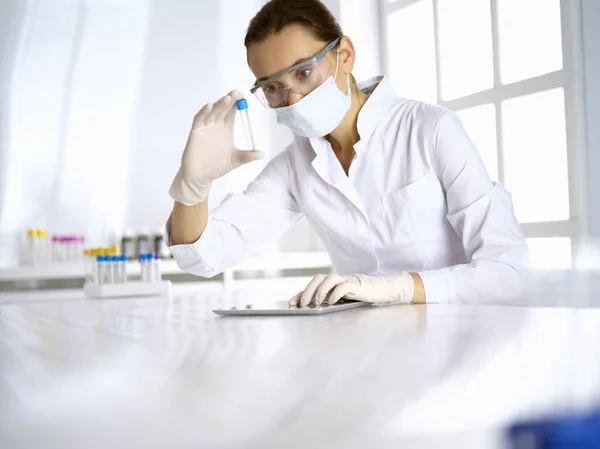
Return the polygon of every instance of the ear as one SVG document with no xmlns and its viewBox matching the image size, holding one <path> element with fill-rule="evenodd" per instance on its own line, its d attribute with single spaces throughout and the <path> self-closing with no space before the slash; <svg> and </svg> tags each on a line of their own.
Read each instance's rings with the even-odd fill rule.
<svg viewBox="0 0 600 449">
<path fill-rule="evenodd" d="M 343 36 L 340 41 L 339 48 L 338 46 L 339 54 L 339 58 L 340 70 L 337 72 L 343 72 L 344 75 L 352 73 L 354 67 L 356 54 L 355 53 L 355 49 L 352 40 L 347 36 Z"/>
</svg>

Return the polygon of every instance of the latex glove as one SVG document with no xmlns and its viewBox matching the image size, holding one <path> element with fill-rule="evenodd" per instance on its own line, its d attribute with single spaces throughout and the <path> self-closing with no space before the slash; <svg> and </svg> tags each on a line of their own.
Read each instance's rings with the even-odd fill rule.
<svg viewBox="0 0 600 449">
<path fill-rule="evenodd" d="M 212 182 L 240 166 L 247 163 L 261 158 L 263 154 L 259 151 L 245 151 L 237 149 L 233 142 L 233 133 L 235 118 L 237 111 L 236 102 L 244 97 L 240 92 L 234 90 L 214 104 L 207 104 L 196 114 L 193 123 L 182 158 L 180 168 L 171 186 L 169 193 L 174 200 L 189 206 L 199 203 L 207 199 Z"/>
<path fill-rule="evenodd" d="M 411 302 L 414 294 L 414 281 L 411 275 L 405 271 L 400 273 L 381 275 L 363 275 L 359 274 L 345 275 L 316 275 L 307 286 L 304 291 L 297 294 L 289 301 L 289 305 L 307 305 L 311 303 L 320 304 L 327 298 L 329 304 L 334 304 L 342 298 L 372 303 L 384 303 L 407 304 Z"/>
</svg>

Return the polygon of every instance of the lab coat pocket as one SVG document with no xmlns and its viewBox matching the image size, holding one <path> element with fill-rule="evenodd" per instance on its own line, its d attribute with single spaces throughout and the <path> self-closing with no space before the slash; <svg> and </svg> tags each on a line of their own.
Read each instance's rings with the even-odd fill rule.
<svg viewBox="0 0 600 449">
<path fill-rule="evenodd" d="M 446 206 L 445 195 L 435 172 L 430 171 L 414 182 L 390 193 L 383 197 L 382 202 L 383 211 L 388 229 L 388 235 L 391 243 L 416 245 L 418 246 L 427 245 L 440 239 L 443 235 L 446 218 Z"/>
</svg>

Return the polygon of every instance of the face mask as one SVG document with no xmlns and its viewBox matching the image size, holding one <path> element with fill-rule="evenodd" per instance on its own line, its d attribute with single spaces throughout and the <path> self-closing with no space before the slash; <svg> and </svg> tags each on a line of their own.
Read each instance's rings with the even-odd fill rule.
<svg viewBox="0 0 600 449">
<path fill-rule="evenodd" d="M 346 95 L 339 90 L 332 75 L 318 87 L 293 105 L 275 109 L 277 122 L 287 126 L 296 134 L 304 137 L 313 138 L 322 137 L 332 132 L 341 122 L 343 118 L 350 108 L 351 104 L 349 81 L 348 76 L 348 89 Z"/>
</svg>

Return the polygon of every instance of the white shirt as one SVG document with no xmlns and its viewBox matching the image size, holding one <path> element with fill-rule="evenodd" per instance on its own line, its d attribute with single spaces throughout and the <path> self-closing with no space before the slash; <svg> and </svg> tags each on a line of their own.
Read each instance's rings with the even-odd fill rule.
<svg viewBox="0 0 600 449">
<path fill-rule="evenodd" d="M 404 271 L 417 272 L 423 280 L 427 302 L 437 303 L 475 301 L 479 298 L 504 297 L 520 291 L 525 282 L 524 271 L 528 261 L 527 246 L 515 216 L 511 196 L 501 185 L 491 181 L 476 150 L 456 114 L 439 107 L 401 98 L 396 94 L 387 79 L 379 77 L 359 86 L 362 90 L 374 89 L 359 113 L 357 126 L 361 139 L 354 147 L 356 154 L 347 176 L 327 140 L 297 137 L 287 149 L 271 160 L 259 176 L 249 185 L 244 193 L 231 195 L 212 211 L 206 228 L 200 239 L 193 244 L 169 246 L 182 270 L 204 277 L 212 277 L 257 252 L 266 244 L 278 238 L 305 216 L 326 246 L 336 273 L 384 274 Z M 166 236 L 171 231 L 168 221 Z"/>
</svg>

